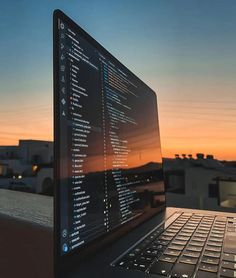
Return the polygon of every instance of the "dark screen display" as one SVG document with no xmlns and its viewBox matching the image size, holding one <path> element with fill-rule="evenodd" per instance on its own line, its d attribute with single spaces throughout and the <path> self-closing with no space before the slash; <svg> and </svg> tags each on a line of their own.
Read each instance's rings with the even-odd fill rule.
<svg viewBox="0 0 236 278">
<path fill-rule="evenodd" d="M 58 149 L 55 155 L 58 162 L 57 176 L 57 187 L 59 202 L 60 236 L 61 256 L 81 247 L 121 226 L 142 217 L 146 219 L 163 206 L 165 201 L 157 107 L 156 96 L 152 90 L 101 47 L 95 44 L 76 28 L 61 19 L 58 19 L 57 70 L 58 86 L 57 97 L 58 101 L 57 118 L 58 137 L 57 139 Z"/>
</svg>

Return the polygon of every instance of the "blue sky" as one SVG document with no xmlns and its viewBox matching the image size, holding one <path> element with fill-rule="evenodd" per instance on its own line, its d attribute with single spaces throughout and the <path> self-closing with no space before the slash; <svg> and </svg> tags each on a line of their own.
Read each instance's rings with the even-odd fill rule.
<svg viewBox="0 0 236 278">
<path fill-rule="evenodd" d="M 25 137 L 40 137 L 40 133 L 35 133 L 34 127 L 37 123 L 41 129 L 46 128 L 42 138 L 47 138 L 46 134 L 52 133 L 52 13 L 54 9 L 59 8 L 67 14 L 145 82 L 158 92 L 161 124 L 164 146 L 167 152 L 172 148 L 174 138 L 178 130 L 188 126 L 188 136 L 193 136 L 189 129 L 191 125 L 186 117 L 201 118 L 193 122 L 199 131 L 204 133 L 204 137 L 216 136 L 216 130 L 206 133 L 207 128 L 199 129 L 207 120 L 209 125 L 214 121 L 216 109 L 222 109 L 227 115 L 218 119 L 221 129 L 217 132 L 228 136 L 233 140 L 230 130 L 235 129 L 236 87 L 236 59 L 235 55 L 236 43 L 236 0 L 150 0 L 146 1 L 122 0 L 117 1 L 95 0 L 62 0 L 58 1 L 52 0 L 12 0 L 10 1 L 1 1 L 0 18 L 1 41 L 0 48 L 0 91 L 1 95 L 0 110 L 0 124 L 4 127 L 0 142 L 14 143 L 13 135 L 26 132 Z M 28 116 L 34 114 L 28 126 L 25 123 Z M 204 141 L 201 147 L 207 146 L 208 142 Z M 186 112 L 179 117 L 179 110 Z M 16 116 L 12 115 L 12 111 L 17 111 Z M 196 149 L 188 147 L 188 152 Z M 215 148 L 222 148 L 221 143 Z"/>
</svg>

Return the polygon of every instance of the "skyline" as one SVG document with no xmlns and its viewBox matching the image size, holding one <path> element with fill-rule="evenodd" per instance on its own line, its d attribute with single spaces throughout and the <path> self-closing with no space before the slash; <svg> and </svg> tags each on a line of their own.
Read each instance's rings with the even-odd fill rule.
<svg viewBox="0 0 236 278">
<path fill-rule="evenodd" d="M 236 131 L 236 59 L 235 55 L 236 43 L 235 33 L 236 19 L 236 4 L 234 0 L 223 1 L 213 0 L 189 1 L 185 0 L 175 1 L 149 1 L 148 5 L 143 1 L 119 1 L 111 3 L 107 1 L 70 1 L 61 1 L 60 5 L 54 0 L 49 3 L 45 0 L 40 2 L 25 0 L 20 2 L 15 0 L 8 2 L 4 2 L 0 12 L 0 29 L 4 38 L 0 46 L 0 60 L 1 64 L 0 75 L 1 88 L 0 119 L 1 128 L 0 137 L 0 145 L 16 145 L 19 139 L 33 139 L 52 140 L 52 91 L 52 11 L 56 8 L 60 8 L 73 19 L 119 60 L 153 89 L 157 91 L 162 149 L 164 157 L 172 157 L 176 153 L 190 153 L 194 154 L 198 152 L 213 154 L 219 159 L 236 160 L 236 149 L 235 145 Z"/>
</svg>

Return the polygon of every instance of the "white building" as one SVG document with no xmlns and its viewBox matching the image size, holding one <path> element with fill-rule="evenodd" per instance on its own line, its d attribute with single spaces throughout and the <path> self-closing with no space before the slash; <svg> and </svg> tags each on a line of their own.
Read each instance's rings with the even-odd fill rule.
<svg viewBox="0 0 236 278">
<path fill-rule="evenodd" d="M 227 194 L 227 188 L 230 188 L 231 192 L 236 192 L 236 168 L 228 167 L 219 161 L 213 158 L 213 156 L 207 156 L 205 159 L 203 154 L 198 154 L 196 159 L 191 158 L 181 158 L 177 156 L 176 159 L 168 159 L 164 160 L 165 179 L 167 187 L 167 206 L 173 206 L 190 208 L 216 210 L 232 210 L 228 207 L 234 207 L 232 200 L 228 202 L 225 198 L 226 194 L 229 198 L 230 194 Z M 230 180 L 234 184 L 229 187 L 225 183 L 222 191 L 221 180 Z M 224 198 L 221 197 L 223 191 L 224 193 Z M 235 198 L 236 195 L 231 198 Z"/>
<path fill-rule="evenodd" d="M 20 140 L 18 146 L 0 146 L 0 187 L 5 188 L 18 190 L 27 191 L 38 193 L 52 193 L 53 173 L 52 167 L 53 159 L 53 142 L 48 141 L 32 140 Z"/>
</svg>

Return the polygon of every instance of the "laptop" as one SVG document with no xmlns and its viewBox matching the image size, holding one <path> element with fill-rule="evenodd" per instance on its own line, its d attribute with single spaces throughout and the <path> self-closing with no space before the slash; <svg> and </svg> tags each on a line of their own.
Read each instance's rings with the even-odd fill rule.
<svg viewBox="0 0 236 278">
<path fill-rule="evenodd" d="M 55 172 L 55 276 L 64 278 L 81 277 L 120 277 L 124 278 L 159 277 L 203 278 L 226 277 L 236 277 L 236 214 L 230 214 L 180 209 L 166 209 L 164 180 L 156 93 L 120 62 L 87 33 L 60 10 L 55 10 L 54 15 L 54 66 Z"/>
</svg>

